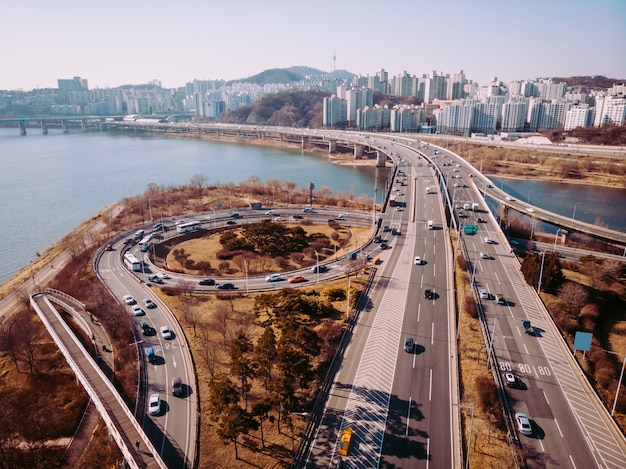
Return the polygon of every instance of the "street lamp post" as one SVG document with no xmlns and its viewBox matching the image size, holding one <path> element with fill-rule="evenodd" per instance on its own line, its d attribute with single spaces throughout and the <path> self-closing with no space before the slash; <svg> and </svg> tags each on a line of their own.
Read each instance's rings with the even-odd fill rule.
<svg viewBox="0 0 626 469">
<path fill-rule="evenodd" d="M 575 220 L 576 209 L 577 207 L 580 203 L 581 202 L 576 202 L 574 206 L 573 215 L 572 214 L 572 219 Z"/>
<path fill-rule="evenodd" d="M 534 190 L 535 189 L 531 189 L 528 191 L 527 202 L 529 205 L 530 203 L 530 195 Z"/>
<path fill-rule="evenodd" d="M 461 408 L 464 408 L 471 409 L 471 415 L 470 428 L 468 442 L 467 447 L 467 451 L 465 465 L 465 469 L 469 469 L 469 460 L 471 445 L 471 441 L 473 426 L 474 410 L 474 406 L 469 405 L 457 404 L 453 403 L 452 405 L 457 406 Z"/>
<path fill-rule="evenodd" d="M 213 213 L 213 228 L 215 228 L 215 225 L 216 213 L 214 208 L 211 208 L 211 209 Z"/>
<path fill-rule="evenodd" d="M 555 234 L 555 238 L 554 242 L 553 251 L 556 252 L 556 245 L 559 233 L 562 233 L 562 230 L 560 229 L 559 228 Z"/>
<path fill-rule="evenodd" d="M 540 273 L 537 290 L 537 291 L 539 295 L 541 291 L 542 279 L 544 264 L 546 251 L 541 252 L 542 260 L 540 269 Z"/>
<path fill-rule="evenodd" d="M 316 283 L 319 283 L 319 269 L 320 271 L 319 264 L 319 255 L 317 251 L 315 251 L 316 259 Z"/>
</svg>

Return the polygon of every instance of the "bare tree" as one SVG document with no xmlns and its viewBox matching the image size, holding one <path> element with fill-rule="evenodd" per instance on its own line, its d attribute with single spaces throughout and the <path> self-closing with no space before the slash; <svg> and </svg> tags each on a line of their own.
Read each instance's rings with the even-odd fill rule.
<svg viewBox="0 0 626 469">
<path fill-rule="evenodd" d="M 229 333 L 229 323 L 231 316 L 231 309 L 224 305 L 218 305 L 215 312 L 211 318 L 210 323 L 212 329 L 219 333 L 222 337 L 223 343 L 226 344 Z"/>
<path fill-rule="evenodd" d="M 585 288 L 580 284 L 572 282 L 566 282 L 558 289 L 558 295 L 562 310 L 572 319 L 576 319 L 581 309 L 586 303 L 588 298 L 588 294 Z"/>
</svg>

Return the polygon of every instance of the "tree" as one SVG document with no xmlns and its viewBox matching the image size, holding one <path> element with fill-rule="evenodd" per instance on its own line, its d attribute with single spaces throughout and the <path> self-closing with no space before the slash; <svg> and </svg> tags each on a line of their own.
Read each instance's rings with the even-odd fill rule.
<svg viewBox="0 0 626 469">
<path fill-rule="evenodd" d="M 236 404 L 229 404 L 221 414 L 217 429 L 217 435 L 224 440 L 229 440 L 234 443 L 236 460 L 238 458 L 238 454 L 237 439 L 240 434 L 246 434 L 251 430 L 257 430 L 260 424 L 253 418 L 251 414 L 246 411 Z"/>
<path fill-rule="evenodd" d="M 273 407 L 273 403 L 270 397 L 267 396 L 262 399 L 255 401 L 252 405 L 252 415 L 259 418 L 259 425 L 261 433 L 262 444 L 263 448 L 265 448 L 263 428 L 263 421 L 267 418 L 269 413 Z"/>
<path fill-rule="evenodd" d="M 212 379 L 210 383 L 209 394 L 209 404 L 211 411 L 214 415 L 221 415 L 229 405 L 237 404 L 239 400 L 239 392 L 228 376 L 221 374 L 220 375 Z"/>
<path fill-rule="evenodd" d="M 559 288 L 558 293 L 559 300 L 562 310 L 572 319 L 577 319 L 580 311 L 586 303 L 588 298 L 588 294 L 585 288 L 581 285 L 575 282 L 567 281 Z"/>
<path fill-rule="evenodd" d="M 542 291 L 549 293 L 555 293 L 563 281 L 563 275 L 558 255 L 555 253 L 544 252 L 542 255 L 533 253 L 526 256 L 522 262 L 521 270 L 528 284 L 537 289 L 540 275 L 542 280 Z"/>
<path fill-rule="evenodd" d="M 231 340 L 230 360 L 231 358 L 230 369 L 232 374 L 239 377 L 241 384 L 241 392 L 245 402 L 245 407 L 247 410 L 247 397 L 251 387 L 249 380 L 254 377 L 256 372 L 254 363 L 252 359 L 253 344 L 240 328 L 235 339 Z"/>
<path fill-rule="evenodd" d="M 262 334 L 258 339 L 254 349 L 254 356 L 257 367 L 257 375 L 263 379 L 265 389 L 268 389 L 268 384 L 272 379 L 272 375 L 273 365 L 277 359 L 276 339 L 274 331 L 271 326 L 267 326 Z"/>
</svg>

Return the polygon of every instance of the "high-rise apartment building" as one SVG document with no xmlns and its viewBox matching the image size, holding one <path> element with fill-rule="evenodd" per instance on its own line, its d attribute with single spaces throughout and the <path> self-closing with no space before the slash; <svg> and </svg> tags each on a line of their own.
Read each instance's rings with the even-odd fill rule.
<svg viewBox="0 0 626 469">
<path fill-rule="evenodd" d="M 342 127 L 346 125 L 347 121 L 347 101 L 339 98 L 335 95 L 323 99 L 323 125 L 326 127 L 333 128 L 338 126 Z"/>
<path fill-rule="evenodd" d="M 575 128 L 582 127 L 586 127 L 590 125 L 592 121 L 593 114 L 592 110 L 590 106 L 586 104 L 572 105 L 566 113 L 565 123 L 564 126 L 564 130 L 571 130 Z"/>
</svg>

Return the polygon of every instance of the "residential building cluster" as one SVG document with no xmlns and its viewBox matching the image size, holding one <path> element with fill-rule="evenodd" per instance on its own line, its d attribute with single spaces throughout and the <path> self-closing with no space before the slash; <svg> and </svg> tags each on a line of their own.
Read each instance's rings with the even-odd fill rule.
<svg viewBox="0 0 626 469">
<path fill-rule="evenodd" d="M 541 129 L 551 129 L 611 125 L 624 125 L 626 121 L 626 104 L 625 85 L 614 85 L 611 89 L 587 91 L 568 87 L 566 83 L 557 83 L 550 79 L 541 79 L 514 81 L 504 84 L 495 78 L 487 86 L 480 86 L 466 79 L 463 71 L 451 76 L 436 72 L 418 77 L 404 73 L 391 78 L 382 70 L 372 77 L 356 77 L 350 85 L 340 85 L 332 96 L 324 99 L 323 108 L 323 123 L 328 127 L 355 128 L 361 130 L 389 130 L 393 132 L 434 132 L 459 135 L 484 134 L 493 134 L 497 132 L 535 132 Z M 414 103 L 391 106 L 375 106 L 369 97 L 373 91 L 401 98 L 411 98 Z"/>
<path fill-rule="evenodd" d="M 37 89 L 30 91 L 0 91 L 0 117 L 73 116 L 120 116 L 124 115 L 163 116 L 176 114 L 203 121 L 210 121 L 225 113 L 249 104 L 267 95 L 294 90 L 315 90 L 329 93 L 323 103 L 323 123 L 325 127 L 398 132 L 434 132 L 462 135 L 513 132 L 532 132 L 542 129 L 549 129 L 612 125 L 624 125 L 626 121 L 626 84 L 616 85 L 609 89 L 596 90 L 568 87 L 566 83 L 545 79 L 513 81 L 505 84 L 495 78 L 484 87 L 466 78 L 463 71 L 450 75 L 435 71 L 418 77 L 405 72 L 391 77 L 384 69 L 371 76 L 356 76 L 349 82 L 337 79 L 332 73 L 308 77 L 300 81 L 287 84 L 260 84 L 219 80 L 194 80 L 183 87 L 164 89 L 158 79 L 144 85 L 89 89 L 88 81 L 80 77 L 58 80 L 58 89 Z M 373 104 L 375 94 L 386 95 L 403 104 L 381 106 Z"/>
</svg>

